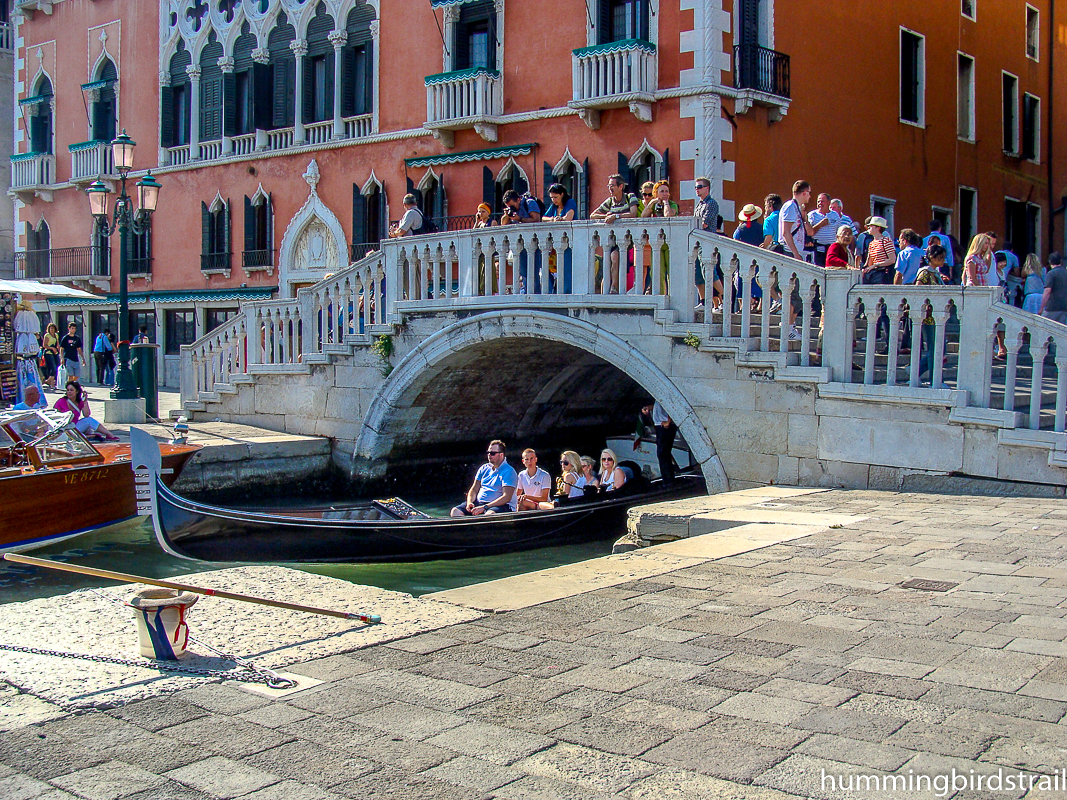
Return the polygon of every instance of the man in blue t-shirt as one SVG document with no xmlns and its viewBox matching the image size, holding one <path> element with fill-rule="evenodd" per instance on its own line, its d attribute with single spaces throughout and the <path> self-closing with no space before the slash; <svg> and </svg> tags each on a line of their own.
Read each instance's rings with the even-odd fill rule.
<svg viewBox="0 0 1067 800">
<path fill-rule="evenodd" d="M 506 461 L 506 446 L 501 440 L 494 440 L 489 443 L 487 451 L 487 462 L 479 468 L 474 481 L 467 494 L 466 503 L 458 505 L 451 510 L 451 517 L 473 516 L 513 511 L 512 503 L 518 479 L 516 471 Z"/>
</svg>

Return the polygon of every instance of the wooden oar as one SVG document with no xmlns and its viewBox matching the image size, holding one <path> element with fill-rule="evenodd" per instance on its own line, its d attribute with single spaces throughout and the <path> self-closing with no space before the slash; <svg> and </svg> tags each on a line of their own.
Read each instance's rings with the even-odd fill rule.
<svg viewBox="0 0 1067 800">
<path fill-rule="evenodd" d="M 40 567 L 132 583 L 138 583 L 200 594 L 215 597 L 310 613 L 360 621 L 371 624 L 381 624 L 381 617 L 375 613 L 369 615 L 331 610 L 256 597 L 213 589 L 89 567 L 73 565 L 11 553 L 4 553 L 4 560 Z"/>
</svg>

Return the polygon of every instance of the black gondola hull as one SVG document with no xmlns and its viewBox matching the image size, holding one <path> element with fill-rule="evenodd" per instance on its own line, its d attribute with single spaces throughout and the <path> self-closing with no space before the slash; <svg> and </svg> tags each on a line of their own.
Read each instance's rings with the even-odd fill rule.
<svg viewBox="0 0 1067 800">
<path fill-rule="evenodd" d="M 580 501 L 551 510 L 468 517 L 403 520 L 383 519 L 324 519 L 312 511 L 266 512 L 241 511 L 205 505 L 183 498 L 156 483 L 155 531 L 164 547 L 178 556 L 209 561 L 325 563 L 403 562 L 474 557 L 596 540 L 623 534 L 628 510 L 635 506 L 706 493 L 704 480 L 698 475 L 682 475 L 670 486 L 656 480 L 642 491 Z"/>
</svg>

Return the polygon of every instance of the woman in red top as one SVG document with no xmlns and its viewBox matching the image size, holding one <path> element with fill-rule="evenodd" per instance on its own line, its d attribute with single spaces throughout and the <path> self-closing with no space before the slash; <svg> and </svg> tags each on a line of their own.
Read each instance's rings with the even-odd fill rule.
<svg viewBox="0 0 1067 800">
<path fill-rule="evenodd" d="M 826 269 L 859 269 L 859 255 L 856 248 L 851 226 L 843 225 L 838 228 L 836 241 L 829 246 L 826 258 Z"/>
<path fill-rule="evenodd" d="M 62 412 L 69 412 L 73 414 L 73 421 L 77 430 L 84 435 L 109 441 L 117 441 L 118 437 L 113 435 L 101 424 L 91 416 L 88 400 L 79 382 L 75 379 L 69 379 L 66 384 L 64 397 L 59 398 L 54 405 L 55 409 Z"/>
</svg>

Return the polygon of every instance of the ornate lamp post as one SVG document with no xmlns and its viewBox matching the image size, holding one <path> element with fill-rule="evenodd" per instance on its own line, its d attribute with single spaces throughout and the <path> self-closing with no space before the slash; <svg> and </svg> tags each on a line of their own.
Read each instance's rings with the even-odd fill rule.
<svg viewBox="0 0 1067 800">
<path fill-rule="evenodd" d="M 112 399 L 137 399 L 139 395 L 129 363 L 129 343 L 130 339 L 128 297 L 128 240 L 130 232 L 140 236 L 147 230 L 151 216 L 156 209 L 160 185 L 149 173 L 136 184 L 138 207 L 134 212 L 132 201 L 126 190 L 127 177 L 133 166 L 133 155 L 136 144 L 124 130 L 112 143 L 114 165 L 121 178 L 121 190 L 115 204 L 113 219 L 109 219 L 108 208 L 109 188 L 101 181 L 96 181 L 87 188 L 92 216 L 99 222 L 104 237 L 110 237 L 117 229 L 120 245 L 120 289 L 118 367 L 115 386 L 111 393 Z"/>
</svg>

